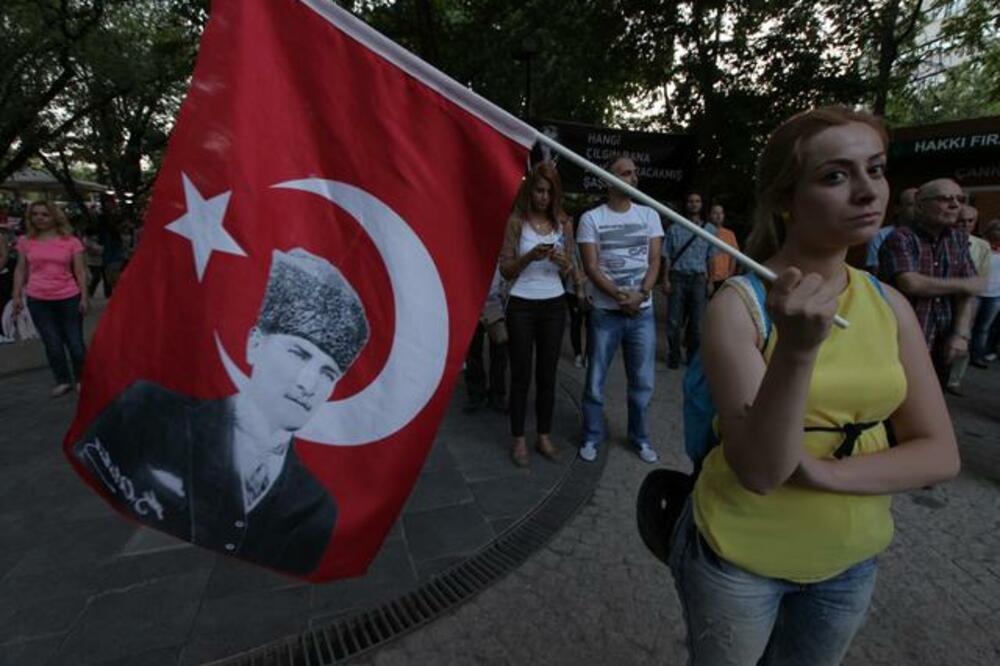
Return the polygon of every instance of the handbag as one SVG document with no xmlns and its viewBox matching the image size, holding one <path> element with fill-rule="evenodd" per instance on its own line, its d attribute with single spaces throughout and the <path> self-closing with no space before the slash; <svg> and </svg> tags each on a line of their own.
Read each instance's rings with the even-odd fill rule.
<svg viewBox="0 0 1000 666">
<path fill-rule="evenodd" d="M 637 498 L 636 514 L 638 530 L 643 542 L 653 555 L 665 564 L 668 564 L 672 533 L 676 523 L 693 488 L 696 476 L 669 469 L 656 469 L 648 474 L 641 485 Z"/>
</svg>

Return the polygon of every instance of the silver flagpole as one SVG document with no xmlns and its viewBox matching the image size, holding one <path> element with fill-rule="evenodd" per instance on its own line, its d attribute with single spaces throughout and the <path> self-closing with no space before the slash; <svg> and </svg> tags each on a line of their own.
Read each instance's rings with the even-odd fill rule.
<svg viewBox="0 0 1000 666">
<path fill-rule="evenodd" d="M 535 135 L 538 140 L 585 170 L 594 174 L 623 191 L 635 200 L 654 209 L 674 222 L 682 225 L 720 250 L 730 255 L 739 263 L 769 282 L 774 282 L 778 276 L 770 269 L 732 247 L 700 226 L 688 220 L 676 212 L 634 187 L 626 183 L 614 175 L 540 132 Z M 839 328 L 846 329 L 850 323 L 839 315 L 835 315 L 834 322 Z"/>
</svg>

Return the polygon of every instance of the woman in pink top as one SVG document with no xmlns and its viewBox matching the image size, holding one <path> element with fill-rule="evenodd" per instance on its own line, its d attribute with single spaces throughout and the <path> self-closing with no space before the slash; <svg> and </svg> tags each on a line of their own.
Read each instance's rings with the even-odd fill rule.
<svg viewBox="0 0 1000 666">
<path fill-rule="evenodd" d="M 74 379 L 78 390 L 85 352 L 82 325 L 82 319 L 89 306 L 86 290 L 86 270 L 84 262 L 84 245 L 74 234 L 63 212 L 50 202 L 35 202 L 30 204 L 25 214 L 27 233 L 18 243 L 19 254 L 14 276 L 13 298 L 15 315 L 20 313 L 26 300 L 33 322 L 43 341 L 50 367 L 55 375 L 56 385 L 50 394 L 55 398 L 70 391 Z M 67 348 L 73 365 L 72 378 L 66 358 Z"/>
</svg>

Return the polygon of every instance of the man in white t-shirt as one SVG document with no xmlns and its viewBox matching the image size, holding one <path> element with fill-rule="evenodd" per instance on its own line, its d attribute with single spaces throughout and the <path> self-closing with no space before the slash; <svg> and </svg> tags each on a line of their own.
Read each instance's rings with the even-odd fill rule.
<svg viewBox="0 0 1000 666">
<path fill-rule="evenodd" d="M 628 384 L 628 437 L 644 462 L 653 463 L 659 458 L 650 443 L 646 425 L 646 411 L 654 389 L 655 331 L 651 293 L 658 277 L 663 232 L 661 220 L 653 209 L 633 203 L 627 194 L 610 186 L 607 203 L 585 213 L 578 224 L 577 241 L 585 271 L 590 280 L 593 303 L 588 329 L 588 367 L 583 399 L 583 442 L 578 455 L 587 462 L 597 459 L 597 448 L 604 439 L 603 422 L 604 388 L 609 367 L 620 344 L 623 350 Z M 613 159 L 607 169 L 633 187 L 638 181 L 636 166 L 629 157 L 622 155 Z"/>
</svg>

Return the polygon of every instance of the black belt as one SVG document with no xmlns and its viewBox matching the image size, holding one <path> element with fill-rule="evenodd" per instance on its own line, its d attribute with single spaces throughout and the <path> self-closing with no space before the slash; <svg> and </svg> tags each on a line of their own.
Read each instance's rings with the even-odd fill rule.
<svg viewBox="0 0 1000 666">
<path fill-rule="evenodd" d="M 835 459 L 841 459 L 853 454 L 855 444 L 857 440 L 863 432 L 876 426 L 882 423 L 882 421 L 875 421 L 873 422 L 851 423 L 838 427 L 807 427 L 803 429 L 807 432 L 840 432 L 844 434 L 844 439 L 840 446 L 835 450 L 834 455 Z"/>
</svg>

